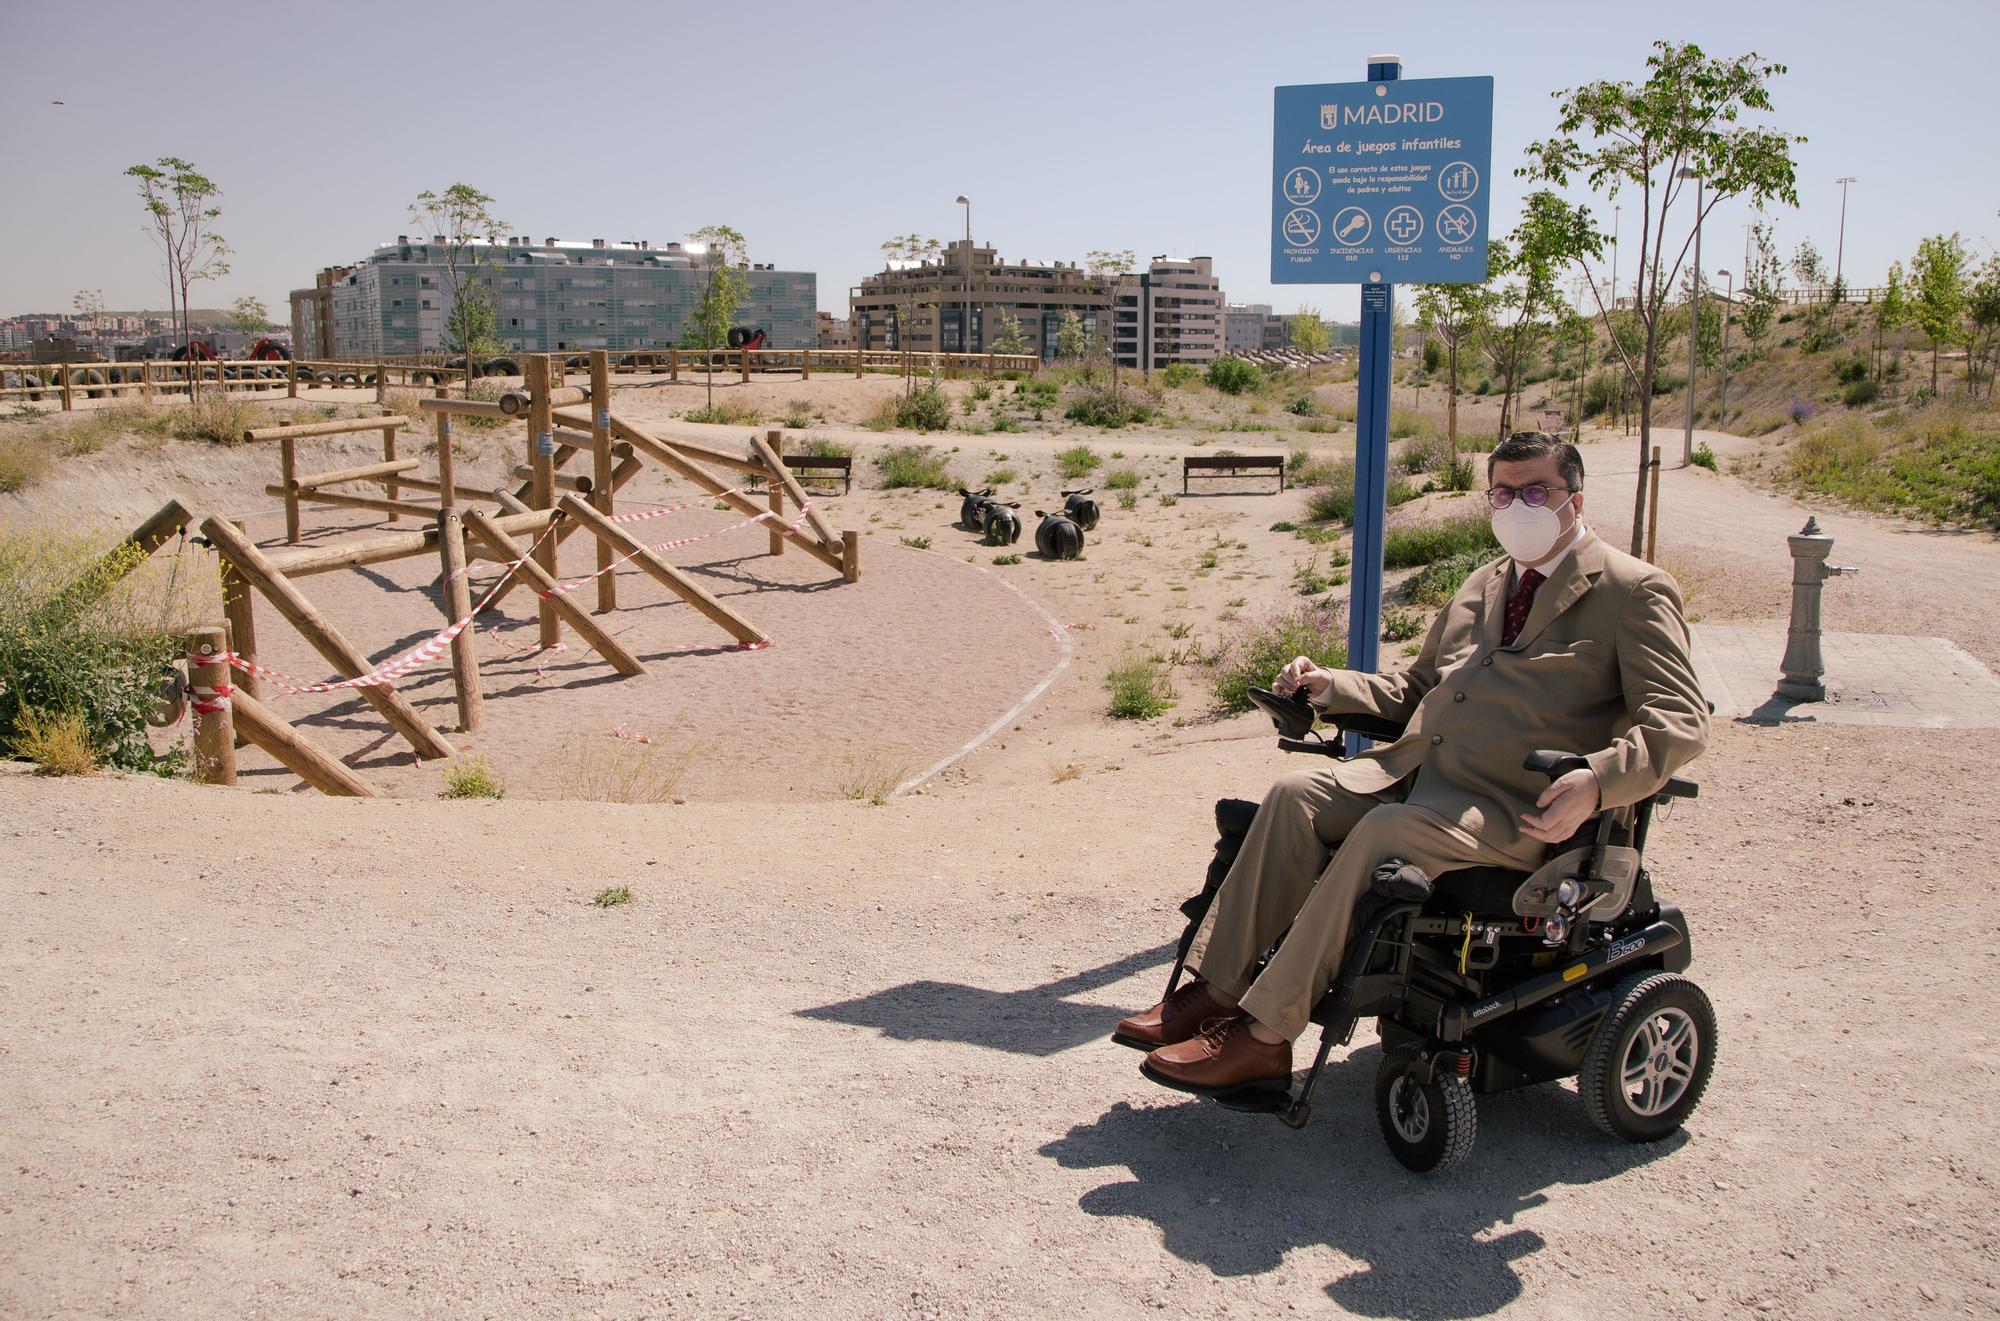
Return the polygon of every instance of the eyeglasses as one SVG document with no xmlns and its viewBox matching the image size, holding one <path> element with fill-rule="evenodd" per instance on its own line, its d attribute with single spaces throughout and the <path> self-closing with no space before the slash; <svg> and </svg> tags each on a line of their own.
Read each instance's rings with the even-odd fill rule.
<svg viewBox="0 0 2000 1321">
<path fill-rule="evenodd" d="M 1571 492 L 1575 489 L 1564 486 L 1551 487 L 1541 483 L 1533 483 L 1517 488 L 1504 485 L 1495 485 L 1487 489 L 1486 495 L 1493 509 L 1506 509 L 1518 496 L 1528 507 L 1540 508 L 1546 504 L 1552 491 Z"/>
</svg>

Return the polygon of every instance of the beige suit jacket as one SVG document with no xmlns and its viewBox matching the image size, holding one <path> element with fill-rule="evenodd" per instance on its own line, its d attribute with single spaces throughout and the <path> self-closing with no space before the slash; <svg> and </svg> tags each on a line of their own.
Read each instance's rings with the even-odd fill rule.
<svg viewBox="0 0 2000 1321">
<path fill-rule="evenodd" d="M 1532 861 L 1544 846 L 1520 832 L 1520 814 L 1531 812 L 1549 780 L 1522 767 L 1530 751 L 1548 749 L 1585 755 L 1596 774 L 1605 809 L 1641 802 L 1704 749 L 1709 735 L 1709 715 L 1689 657 L 1689 636 L 1677 587 L 1668 574 L 1585 533 L 1539 588 L 1527 621 L 1512 646 L 1501 645 L 1510 560 L 1504 556 L 1474 571 L 1433 624 L 1412 666 L 1396 675 L 1336 671 L 1322 709 L 1408 721 L 1404 737 L 1337 765 L 1337 782 L 1356 793 L 1379 793 L 1414 775 L 1406 800 L 1432 809 L 1510 854 Z"/>
</svg>

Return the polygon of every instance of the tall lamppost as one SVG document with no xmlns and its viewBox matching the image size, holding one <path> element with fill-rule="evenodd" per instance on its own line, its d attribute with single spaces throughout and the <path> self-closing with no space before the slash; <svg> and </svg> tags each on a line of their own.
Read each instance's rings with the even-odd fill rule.
<svg viewBox="0 0 2000 1321">
<path fill-rule="evenodd" d="M 1853 176 L 1845 176 L 1836 181 L 1841 187 L 1840 217 L 1836 251 L 1836 272 L 1834 286 L 1837 298 L 1841 301 L 1845 301 L 1845 291 L 1842 282 L 1842 260 L 1844 248 L 1844 221 L 1848 187 L 1852 183 L 1857 181 Z"/>
<path fill-rule="evenodd" d="M 1705 180 L 1690 167 L 1682 167 L 1677 174 L 1680 179 L 1694 178 L 1697 183 L 1697 221 L 1694 238 L 1693 281 L 1690 309 L 1686 419 L 1685 423 L 1683 467 L 1691 465 L 1692 460 L 1700 303 L 1702 284 L 1701 255 L 1701 241 Z M 1650 388 L 1651 382 L 1646 382 L 1642 388 Z"/>
<path fill-rule="evenodd" d="M 965 253 L 966 272 L 965 298 L 962 311 L 961 338 L 961 352 L 972 353 L 971 342 L 971 295 L 973 279 L 973 265 L 969 199 L 964 195 L 960 195 L 954 200 L 965 207 Z"/>
<path fill-rule="evenodd" d="M 1724 269 L 1716 272 L 1727 277 L 1728 283 L 1724 313 L 1725 320 L 1722 332 L 1721 355 L 1721 380 L 1718 410 L 1722 425 L 1726 428 L 1728 423 L 1727 406 L 1728 363 L 1727 356 L 1731 316 L 1733 309 L 1734 283 L 1732 271 Z"/>
</svg>

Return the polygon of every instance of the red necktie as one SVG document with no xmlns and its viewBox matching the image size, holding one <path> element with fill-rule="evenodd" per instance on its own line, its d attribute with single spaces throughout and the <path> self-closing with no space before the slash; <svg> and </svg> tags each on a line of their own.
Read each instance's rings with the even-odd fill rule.
<svg viewBox="0 0 2000 1321">
<path fill-rule="evenodd" d="M 1508 599 L 1505 615 L 1502 642 L 1502 646 L 1511 646 L 1520 635 L 1529 614 L 1537 587 L 1545 580 L 1542 574 L 1531 568 L 1522 570 L 1517 586 Z"/>
</svg>

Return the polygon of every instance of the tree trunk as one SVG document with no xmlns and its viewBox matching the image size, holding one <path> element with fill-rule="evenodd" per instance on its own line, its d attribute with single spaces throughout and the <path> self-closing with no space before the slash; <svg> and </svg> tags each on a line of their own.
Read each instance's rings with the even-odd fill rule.
<svg viewBox="0 0 2000 1321">
<path fill-rule="evenodd" d="M 1458 460 L 1457 420 L 1459 380 L 1458 371 L 1458 344 L 1455 337 L 1449 347 L 1449 370 L 1450 378 L 1447 417 L 1448 443 L 1451 467 L 1450 476 L 1455 479 L 1456 464 Z"/>
<path fill-rule="evenodd" d="M 1639 390 L 1639 429 L 1640 437 L 1637 482 L 1630 552 L 1635 558 L 1641 555 L 1643 550 L 1650 447 L 1650 428 L 1653 396 L 1651 387 L 1656 367 L 1657 342 L 1649 332 L 1643 363 L 1643 375 Z"/>
</svg>

